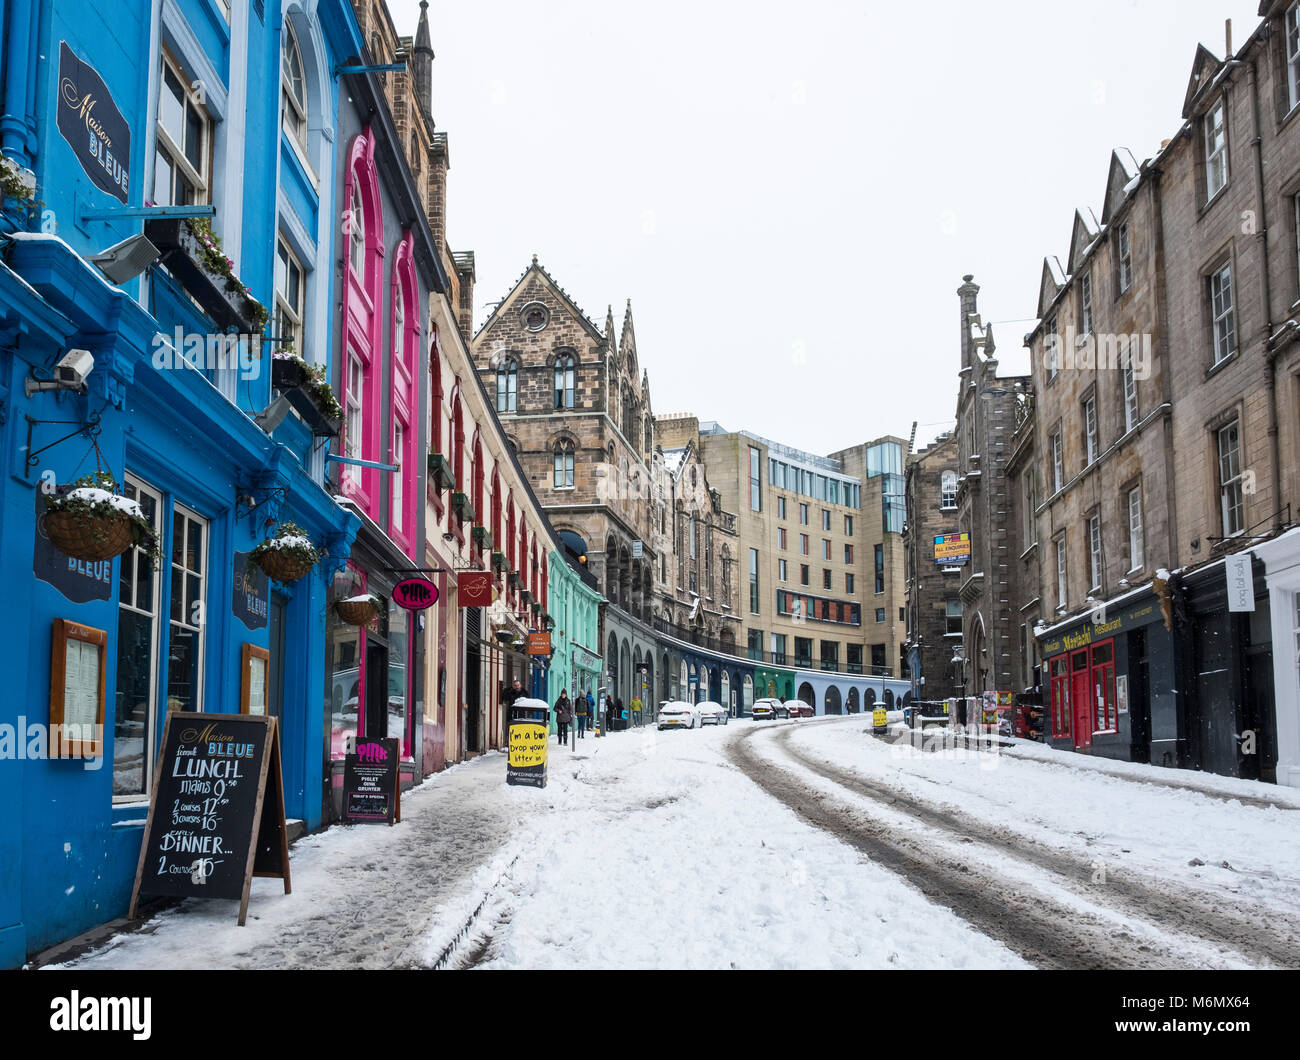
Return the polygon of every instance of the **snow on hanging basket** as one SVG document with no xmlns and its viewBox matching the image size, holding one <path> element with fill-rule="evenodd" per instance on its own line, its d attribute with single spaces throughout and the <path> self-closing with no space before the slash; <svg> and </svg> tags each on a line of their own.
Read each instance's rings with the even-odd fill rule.
<svg viewBox="0 0 1300 1060">
<path fill-rule="evenodd" d="M 136 502 L 117 493 L 117 486 L 112 476 L 104 471 L 78 479 L 43 498 L 45 506 L 44 525 L 45 533 L 55 548 L 71 558 L 91 562 L 110 560 L 122 554 L 134 545 L 140 546 L 156 558 L 157 546 L 152 527 Z"/>
<path fill-rule="evenodd" d="M 282 583 L 288 583 L 299 580 L 311 571 L 320 562 L 320 554 L 302 529 L 291 521 L 278 524 L 275 535 L 258 545 L 249 555 L 249 563 L 261 569 L 271 578 Z"/>
<path fill-rule="evenodd" d="M 341 620 L 348 624 L 356 626 L 366 626 L 377 617 L 380 607 L 380 600 L 374 593 L 366 593 L 337 601 L 335 605 L 336 612 Z"/>
</svg>

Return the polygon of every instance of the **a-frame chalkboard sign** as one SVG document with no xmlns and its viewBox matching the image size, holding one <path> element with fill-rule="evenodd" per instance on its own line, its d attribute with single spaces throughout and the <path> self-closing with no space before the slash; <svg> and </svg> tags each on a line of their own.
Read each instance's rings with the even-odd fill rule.
<svg viewBox="0 0 1300 1060">
<path fill-rule="evenodd" d="M 240 898 L 239 925 L 245 925 L 252 876 L 283 878 L 285 894 L 291 891 L 277 720 L 271 716 L 171 712 L 167 714 L 128 918 L 135 919 L 140 894 L 209 898 Z"/>
</svg>

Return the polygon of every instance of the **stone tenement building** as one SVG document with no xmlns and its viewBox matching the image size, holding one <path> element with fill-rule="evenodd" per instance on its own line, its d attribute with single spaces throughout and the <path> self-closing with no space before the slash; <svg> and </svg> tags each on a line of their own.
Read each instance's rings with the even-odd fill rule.
<svg viewBox="0 0 1300 1060">
<path fill-rule="evenodd" d="M 1029 611 L 1048 623 L 1046 691 L 1054 706 L 1045 723 L 1045 738 L 1054 743 L 1147 760 L 1152 750 L 1151 717 L 1172 719 L 1177 685 L 1172 635 L 1162 622 L 1154 575 L 1176 565 L 1169 360 L 1165 354 L 1160 186 L 1149 168 L 1142 171 L 1127 151 L 1116 150 L 1111 157 L 1101 222 L 1085 209 L 1076 212 L 1065 266 L 1053 257 L 1043 263 L 1037 326 L 1028 336 L 1036 398 L 1034 440 L 1017 447 L 1017 494 L 1035 515 L 1024 523 L 1026 563 L 1033 563 L 1039 576 L 1038 608 Z M 1122 617 L 1123 634 L 1066 653 L 1063 634 L 1095 615 L 1104 628 L 1110 621 Z M 1068 708 L 1064 689 L 1072 677 L 1102 689 L 1101 696 L 1076 697 L 1077 716 Z M 1128 710 L 1119 712 L 1109 675 L 1127 674 Z M 1157 759 L 1175 731 L 1161 722 L 1155 745 Z"/>
<path fill-rule="evenodd" d="M 1295 525 L 1300 492 L 1300 258 L 1300 4 L 1265 0 L 1262 21 L 1240 48 L 1219 58 L 1203 45 L 1195 52 L 1178 130 L 1140 167 L 1123 151 L 1112 156 L 1101 219 L 1079 212 L 1066 266 L 1049 259 L 1040 293 L 1041 322 L 1030 336 L 1036 400 L 1033 447 L 1018 431 L 1016 467 L 1023 480 L 1035 464 L 1041 477 L 1033 522 L 1040 575 L 1042 682 L 1050 707 L 1046 737 L 1057 745 L 1117 757 L 1300 785 L 1300 534 Z"/>
<path fill-rule="evenodd" d="M 946 432 L 927 448 L 909 456 L 905 475 L 906 515 L 903 536 L 906 578 L 906 640 L 914 698 L 936 701 L 964 694 L 964 688 L 952 662 L 956 650 L 962 643 L 962 606 L 959 594 L 961 566 L 935 562 L 935 539 L 958 533 L 957 512 L 958 445 L 954 434 Z"/>
<path fill-rule="evenodd" d="M 958 592 L 962 607 L 962 636 L 959 670 L 967 696 L 990 692 L 1013 693 L 1019 671 L 1017 633 L 1020 604 L 1032 596 L 1021 584 L 1020 571 L 1012 562 L 1018 537 L 1011 521 L 1010 484 L 1007 469 L 1018 406 L 1029 387 L 1030 377 L 1000 374 L 992 328 L 982 325 L 977 308 L 978 287 L 968 275 L 958 290 L 961 311 L 960 330 L 961 365 L 956 434 L 958 447 L 957 506 L 957 532 L 969 534 L 969 557 L 954 552 L 952 562 L 963 567 Z"/>
<path fill-rule="evenodd" d="M 720 491 L 710 485 L 700 449 L 699 419 L 688 414 L 655 418 L 658 445 L 654 460 L 653 544 L 660 559 L 653 616 L 656 628 L 695 644 L 711 645 L 724 652 L 735 653 L 741 621 L 737 613 L 736 570 L 738 539 L 735 513 L 724 510 Z"/>
</svg>

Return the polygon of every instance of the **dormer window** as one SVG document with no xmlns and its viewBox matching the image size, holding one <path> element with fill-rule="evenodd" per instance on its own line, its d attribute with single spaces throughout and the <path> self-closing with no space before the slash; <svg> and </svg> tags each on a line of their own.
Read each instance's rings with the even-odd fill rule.
<svg viewBox="0 0 1300 1060">
<path fill-rule="evenodd" d="M 1228 179 L 1228 159 L 1225 123 L 1225 104 L 1221 98 L 1210 110 L 1204 119 L 1206 162 L 1207 201 L 1214 198 L 1226 184 Z"/>
</svg>

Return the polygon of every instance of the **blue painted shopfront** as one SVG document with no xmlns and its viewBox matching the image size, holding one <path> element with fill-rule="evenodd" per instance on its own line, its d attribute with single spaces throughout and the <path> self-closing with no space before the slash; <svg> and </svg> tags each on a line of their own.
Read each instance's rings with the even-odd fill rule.
<svg viewBox="0 0 1300 1060">
<path fill-rule="evenodd" d="M 281 119 L 282 53 L 290 32 L 279 4 L 232 3 L 229 19 L 212 0 L 100 5 L 64 0 L 0 0 L 4 44 L 0 62 L 0 144 L 6 160 L 6 194 L 0 225 L 0 426 L 5 464 L 0 482 L 0 575 L 6 588 L 0 654 L 8 694 L 0 705 L 0 737 L 49 723 L 52 624 L 62 618 L 106 633 L 103 754 L 97 759 L 51 761 L 37 744 L 0 757 L 0 968 L 125 912 L 135 870 L 157 742 L 167 710 L 239 711 L 245 644 L 270 653 L 266 708 L 281 717 L 286 811 L 312 829 L 320 824 L 324 789 L 325 623 L 328 579 L 346 560 L 359 524 L 322 486 L 331 430 L 305 414 L 255 422 L 273 403 L 270 344 L 245 340 L 233 362 L 200 355 L 196 366 L 175 355 L 222 333 L 274 336 L 278 346 L 291 326 L 303 358 L 326 365 L 333 276 L 313 263 L 330 260 L 337 195 L 329 176 L 338 89 L 331 70 L 363 49 L 351 6 L 342 0 L 285 5 L 302 69 L 303 142 L 289 143 Z M 78 564 L 49 549 L 38 523 L 42 489 L 106 470 L 138 500 L 157 528 L 163 556 L 155 571 L 135 550 L 107 563 Z M 289 586 L 244 576 L 243 557 L 283 519 L 298 523 L 327 557 L 313 573 Z M 213 262 L 197 259 L 188 226 L 138 208 L 168 202 L 211 204 L 210 224 L 239 283 L 274 316 L 263 321 L 231 280 L 202 286 Z M 145 232 L 164 255 L 145 272 L 116 283 L 87 258 Z M 79 348 L 95 358 L 85 391 L 28 392 L 28 381 L 50 381 L 58 360 Z M 300 267 L 296 287 L 284 281 L 286 252 Z M 77 114 L 58 115 L 75 98 Z"/>
</svg>

